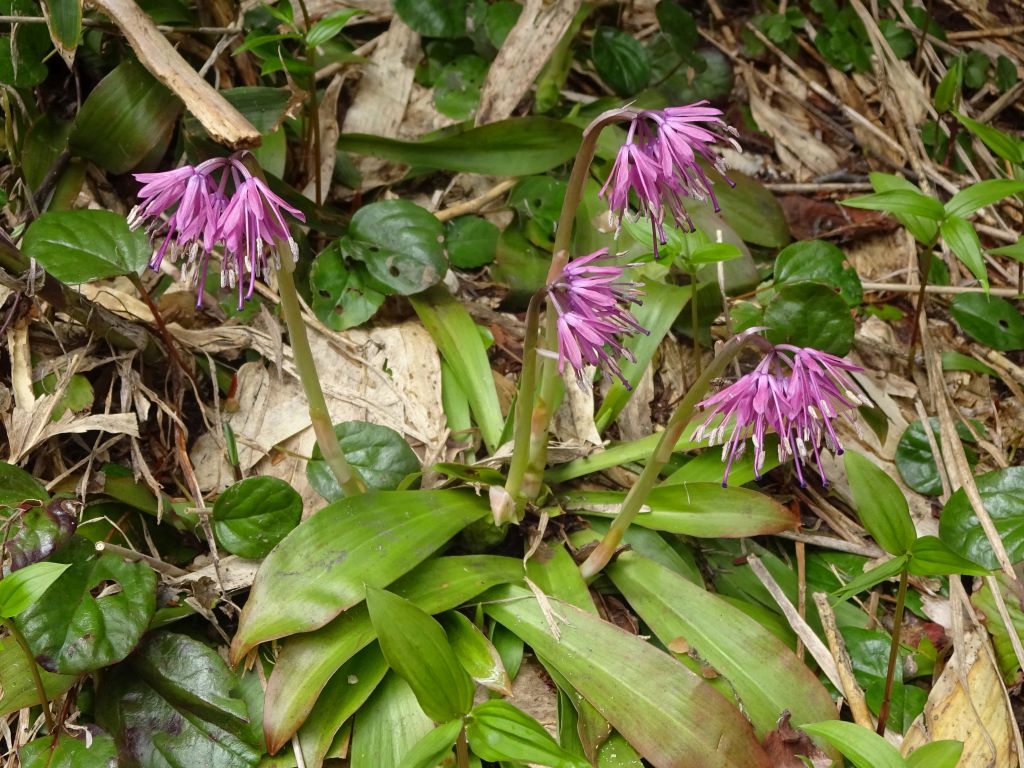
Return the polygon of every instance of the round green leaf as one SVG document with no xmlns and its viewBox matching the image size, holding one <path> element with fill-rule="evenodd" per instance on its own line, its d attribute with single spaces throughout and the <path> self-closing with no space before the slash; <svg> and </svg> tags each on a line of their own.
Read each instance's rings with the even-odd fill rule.
<svg viewBox="0 0 1024 768">
<path fill-rule="evenodd" d="M 846 301 L 830 287 L 817 283 L 803 282 L 784 285 L 778 290 L 765 310 L 765 323 L 769 326 L 768 337 L 773 343 L 790 343 L 798 346 L 811 347 L 837 355 L 844 355 L 852 348 L 855 326 Z"/>
<path fill-rule="evenodd" d="M 393 0 L 392 5 L 399 17 L 415 31 L 426 37 L 455 38 L 462 37 L 466 31 L 466 0 Z"/>
<path fill-rule="evenodd" d="M 124 217 L 109 211 L 85 209 L 68 211 L 45 212 L 27 228 L 22 249 L 25 255 L 36 260 L 56 279 L 69 284 L 75 284 L 137 272 L 149 261 L 152 250 L 143 231 L 130 231 Z"/>
<path fill-rule="evenodd" d="M 450 221 L 446 226 L 447 251 L 452 266 L 463 269 L 473 269 L 491 263 L 495 257 L 500 229 L 489 221 L 477 216 L 463 216 Z"/>
<path fill-rule="evenodd" d="M 943 492 L 935 460 L 928 439 L 921 421 L 917 420 L 910 424 L 901 437 L 896 449 L 895 460 L 900 475 L 906 485 L 921 494 L 936 496 Z M 958 423 L 957 430 L 960 440 L 973 442 L 973 437 L 964 425 Z M 978 461 L 977 452 L 965 445 L 965 451 L 969 464 L 973 467 Z M 931 418 L 931 429 L 938 440 L 939 425 L 937 418 Z"/>
<path fill-rule="evenodd" d="M 488 71 L 488 63 L 477 55 L 465 55 L 457 58 L 442 68 L 435 84 L 433 100 L 438 111 L 447 116 L 457 120 L 468 120 L 472 116 L 480 102 L 480 92 Z"/>
<path fill-rule="evenodd" d="M 605 26 L 597 29 L 594 34 L 591 51 L 595 69 L 602 80 L 620 96 L 632 96 L 647 86 L 650 79 L 651 65 L 649 54 L 642 44 L 630 35 L 617 28 Z"/>
<path fill-rule="evenodd" d="M 818 240 L 795 242 L 782 250 L 777 257 L 774 268 L 776 286 L 804 281 L 821 283 L 837 289 L 848 305 L 853 306 L 860 304 L 863 299 L 863 292 L 860 280 L 856 271 L 847 265 L 844 253 L 837 247 L 829 242 Z"/>
<path fill-rule="evenodd" d="M 76 535 L 69 546 L 52 557 L 51 562 L 71 564 L 47 592 L 45 596 L 14 619 L 40 665 L 49 671 L 65 674 L 80 674 L 111 665 L 123 659 L 132 651 L 146 629 L 155 609 L 156 575 L 146 563 L 129 562 L 109 553 L 97 554 L 91 542 Z M 116 584 L 119 590 L 103 589 Z"/>
<path fill-rule="evenodd" d="M 523 5 L 512 0 L 500 0 L 495 3 L 487 6 L 485 21 L 485 29 L 488 40 L 496 49 L 500 48 L 515 25 L 523 9 Z"/>
<path fill-rule="evenodd" d="M 250 559 L 261 559 L 291 530 L 298 524 L 301 518 L 303 505 L 301 496 L 286 482 L 275 477 L 264 476 L 247 478 L 233 485 L 218 497 L 213 508 L 214 533 L 219 544 L 233 554 Z"/>
<path fill-rule="evenodd" d="M 347 265 L 336 243 L 326 249 L 317 256 L 312 265 L 309 278 L 312 298 L 312 308 L 318 319 L 335 330 L 343 330 L 361 325 L 372 317 L 385 299 L 384 295 L 368 285 L 363 265 Z"/>
<path fill-rule="evenodd" d="M 1005 299 L 977 293 L 956 295 L 952 300 L 950 310 L 954 318 L 964 331 L 972 337 L 993 349 L 1004 351 L 1024 349 L 1024 318 L 1016 307 Z"/>
<path fill-rule="evenodd" d="M 395 490 L 407 476 L 421 470 L 419 459 L 399 433 L 391 428 L 362 421 L 351 421 L 335 425 L 334 429 L 349 463 L 359 472 L 369 488 L 377 490 Z M 332 472 L 323 460 L 320 448 L 316 444 L 311 460 L 307 463 L 306 474 L 313 488 L 329 502 L 343 498 L 344 494 Z"/>
<path fill-rule="evenodd" d="M 391 200 L 371 204 L 362 208 L 352 217 L 348 237 L 341 246 L 347 255 L 364 262 L 370 274 L 382 284 L 402 295 L 417 293 L 440 281 L 448 267 L 443 247 L 443 227 L 436 217 L 413 203 L 403 200 Z"/>
<path fill-rule="evenodd" d="M 976 478 L 977 486 L 986 510 L 990 515 L 1006 549 L 1011 563 L 1024 559 L 1024 467 L 1011 467 L 983 474 Z M 939 531 L 940 537 L 954 552 L 988 569 L 997 569 L 999 565 L 994 553 L 964 491 L 960 489 L 951 496 L 941 513 Z"/>
</svg>

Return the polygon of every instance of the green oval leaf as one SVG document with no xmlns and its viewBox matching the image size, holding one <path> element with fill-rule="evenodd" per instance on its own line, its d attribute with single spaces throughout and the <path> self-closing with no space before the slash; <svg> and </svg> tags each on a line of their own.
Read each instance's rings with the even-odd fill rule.
<svg viewBox="0 0 1024 768">
<path fill-rule="evenodd" d="M 466 0 L 393 0 L 393 8 L 400 18 L 414 30 L 424 36 L 442 38 L 461 38 L 466 32 Z"/>
<path fill-rule="evenodd" d="M 40 600 L 17 616 L 14 621 L 24 636 L 39 664 L 47 670 L 64 674 L 79 674 L 108 666 L 125 658 L 139 641 L 155 610 L 157 578 L 154 572 L 144 563 L 128 562 L 109 553 L 97 554 L 91 542 L 76 535 L 68 547 L 53 556 L 51 561 L 70 565 L 48 591 L 46 599 Z M 96 588 L 116 584 L 120 589 L 91 594 Z"/>
<path fill-rule="evenodd" d="M 1005 351 L 1024 349 L 1024 318 L 1014 305 L 1002 298 L 975 293 L 955 295 L 950 306 L 951 314 L 964 331 L 980 342 L 996 350 Z"/>
<path fill-rule="evenodd" d="M 421 471 L 419 459 L 401 435 L 389 427 L 362 421 L 351 421 L 335 425 L 334 430 L 350 465 L 357 469 L 369 488 L 376 490 L 396 490 L 408 475 Z M 338 483 L 336 478 L 324 460 L 318 444 L 316 444 L 306 468 L 306 475 L 314 489 L 328 501 L 336 501 L 344 497 L 344 493 Z"/>
<path fill-rule="evenodd" d="M 479 105 L 482 87 L 488 72 L 488 62 L 476 55 L 468 54 L 457 58 L 444 66 L 438 74 L 434 89 L 433 97 L 434 105 L 442 114 L 457 120 L 469 120 Z"/>
<path fill-rule="evenodd" d="M 344 330 L 360 325 L 372 318 L 385 299 L 385 295 L 369 284 L 371 280 L 363 264 L 347 264 L 339 248 L 340 239 L 320 253 L 313 262 L 309 277 L 312 300 L 311 307 L 319 320 L 335 330 Z"/>
<path fill-rule="evenodd" d="M 629 34 L 615 27 L 603 26 L 595 31 L 592 43 L 591 53 L 596 71 L 603 81 L 620 96 L 633 96 L 648 85 L 651 73 L 651 64 L 649 54 L 642 44 Z"/>
<path fill-rule="evenodd" d="M 428 614 L 407 600 L 384 590 L 367 587 L 366 602 L 372 625 L 377 634 L 381 649 L 390 667 L 408 683 L 424 712 L 436 722 L 444 722 L 461 717 L 469 711 L 473 703 L 474 684 L 457 659 L 440 624 Z"/>
<path fill-rule="evenodd" d="M 132 170 L 159 147 L 166 147 L 183 107 L 181 101 L 169 90 L 152 76 L 145 67 L 133 59 L 127 59 L 117 66 L 91 91 L 79 111 L 69 140 L 71 149 L 77 154 L 94 162 L 111 173 L 120 174 Z"/>
<path fill-rule="evenodd" d="M 446 242 L 448 255 L 452 266 L 462 269 L 472 269 L 487 265 L 494 260 L 501 229 L 485 219 L 477 216 L 462 216 L 448 222 L 446 226 Z"/>
<path fill-rule="evenodd" d="M 535 719 L 505 701 L 490 700 L 474 708 L 467 720 L 466 731 L 471 748 L 478 757 L 490 761 L 509 761 L 534 764 L 556 768 L 589 768 L 590 763 L 582 758 L 577 758 L 565 751 Z"/>
<path fill-rule="evenodd" d="M 818 283 L 803 282 L 785 285 L 777 291 L 765 310 L 764 323 L 770 327 L 766 335 L 774 343 L 786 343 L 818 349 L 840 356 L 844 355 L 852 348 L 855 326 L 848 307 L 843 298 L 829 287 Z"/>
<path fill-rule="evenodd" d="M 1024 559 L 1024 467 L 1011 467 L 983 474 L 976 478 L 977 487 L 985 508 L 989 514 L 1012 562 L 1017 562 Z M 993 570 L 1000 566 L 963 489 L 959 489 L 948 500 L 940 516 L 939 536 L 953 551 L 973 562 Z"/>
<path fill-rule="evenodd" d="M 806 281 L 824 284 L 838 290 L 840 294 L 849 306 L 856 306 L 863 301 L 863 292 L 860 279 L 856 271 L 847 264 L 845 254 L 836 246 L 826 241 L 818 240 L 794 242 L 782 250 L 776 259 L 774 267 L 774 278 L 777 286 L 792 283 Z"/>
<path fill-rule="evenodd" d="M 144 232 L 130 231 L 124 217 L 110 211 L 82 210 L 46 212 L 30 224 L 26 231 L 22 249 L 25 255 L 36 260 L 56 279 L 69 284 L 76 284 L 104 278 L 139 272 L 149 261 L 152 251 Z"/>
<path fill-rule="evenodd" d="M 810 735 L 823 739 L 834 746 L 854 763 L 859 768 L 905 768 L 904 762 L 898 751 L 882 737 L 870 729 L 845 721 L 832 720 L 823 722 L 801 725 L 800 729 Z"/>
<path fill-rule="evenodd" d="M 353 216 L 349 229 L 349 238 L 342 242 L 341 247 L 346 256 L 364 262 L 370 274 L 382 284 L 403 295 L 418 293 L 442 279 L 447 268 L 447 260 L 443 247 L 443 227 L 436 217 L 416 204 L 403 200 L 389 200 L 364 206 Z"/>
<path fill-rule="evenodd" d="M 799 524 L 795 513 L 769 496 L 746 488 L 723 488 L 720 483 L 687 483 L 654 488 L 645 500 L 645 508 L 636 518 L 635 525 L 667 532 L 707 538 L 752 536 L 794 529 Z M 563 500 L 566 508 L 604 517 L 614 517 L 626 495 L 622 492 L 579 492 L 566 495 Z"/>
<path fill-rule="evenodd" d="M 943 491 L 934 456 L 923 425 L 919 419 L 909 425 L 898 442 L 895 454 L 895 461 L 901 477 L 905 484 L 916 492 L 926 495 L 937 496 Z M 964 424 L 957 424 L 957 434 L 962 441 L 974 442 L 974 438 Z M 977 464 L 978 454 L 968 446 L 963 446 L 968 462 L 972 467 Z M 933 433 L 938 443 L 939 429 L 938 419 L 933 417 L 930 421 Z"/>
<path fill-rule="evenodd" d="M 883 550 L 895 556 L 903 555 L 909 552 L 917 536 L 914 525 L 909 513 L 909 505 L 904 495 L 892 478 L 865 456 L 852 450 L 844 454 L 844 463 L 853 499 L 853 504 L 864 526 Z"/>
<path fill-rule="evenodd" d="M 470 492 L 444 490 L 440 491 L 371 492 L 331 503 L 298 526 L 267 556 L 258 572 L 232 644 L 232 656 L 237 661 L 256 644 L 290 634 L 314 630 L 363 600 L 366 586 L 386 586 L 431 555 L 461 529 L 489 513 L 487 502 Z"/>
<path fill-rule="evenodd" d="M 960 556 L 951 549 L 939 538 L 932 536 L 923 536 L 915 541 L 911 549 L 911 557 L 909 569 L 912 574 L 919 576 L 939 576 L 956 574 L 981 576 L 988 575 L 990 571 Z"/>
<path fill-rule="evenodd" d="M 301 520 L 303 505 L 302 498 L 289 484 L 278 478 L 264 476 L 244 479 L 228 488 L 217 498 L 213 508 L 213 527 L 218 543 L 233 554 L 250 559 L 259 559 L 269 553 Z"/>
<path fill-rule="evenodd" d="M 10 618 L 24 611 L 38 600 L 70 565 L 51 562 L 34 562 L 0 579 L 0 617 Z"/>
</svg>

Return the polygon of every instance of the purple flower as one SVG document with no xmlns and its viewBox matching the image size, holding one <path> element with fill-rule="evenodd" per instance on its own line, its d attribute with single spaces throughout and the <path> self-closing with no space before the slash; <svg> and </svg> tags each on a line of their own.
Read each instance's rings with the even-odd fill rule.
<svg viewBox="0 0 1024 768">
<path fill-rule="evenodd" d="M 697 161 L 700 156 L 719 172 L 728 183 L 733 184 L 724 174 L 724 164 L 714 145 L 724 140 L 739 149 L 738 143 L 726 134 L 736 134 L 723 120 L 721 111 L 702 101 L 691 105 L 655 110 L 636 111 L 627 133 L 626 143 L 620 148 L 610 175 L 600 193 L 608 200 L 609 206 L 620 222 L 629 207 L 630 192 L 635 195 L 639 212 L 651 220 L 655 245 L 665 242 L 664 222 L 666 211 L 680 228 L 692 231 L 693 225 L 684 204 L 686 198 L 698 200 L 710 199 L 716 211 L 720 209 L 711 181 Z"/>
<path fill-rule="evenodd" d="M 844 451 L 832 421 L 842 415 L 856 425 L 854 409 L 862 403 L 848 374 L 861 368 L 846 360 L 817 350 L 779 344 L 768 352 L 755 369 L 724 389 L 704 400 L 699 406 L 710 410 L 707 417 L 694 433 L 695 441 L 707 439 L 710 444 L 723 442 L 723 460 L 726 464 L 722 486 L 727 485 L 728 475 L 734 460 L 744 452 L 746 438 L 750 438 L 754 448 L 754 474 L 760 479 L 765 457 L 764 439 L 767 433 L 774 430 L 779 436 L 779 460 L 784 461 L 793 458 L 800 486 L 805 486 L 804 465 L 812 459 L 824 485 L 828 482 L 821 459 L 823 447 L 838 455 Z"/>
<path fill-rule="evenodd" d="M 616 361 L 621 356 L 633 361 L 631 353 L 622 345 L 620 338 L 637 332 L 648 333 L 635 319 L 627 308 L 629 304 L 640 304 L 642 294 L 637 284 L 624 279 L 625 266 L 598 262 L 607 256 L 607 248 L 573 260 L 565 266 L 560 277 L 548 287 L 548 298 L 557 315 L 557 324 L 559 371 L 563 373 L 567 362 L 573 370 L 580 384 L 584 385 L 584 365 L 602 366 L 617 377 L 625 386 L 630 387 Z"/>
<path fill-rule="evenodd" d="M 239 288 L 239 307 L 252 295 L 256 276 L 266 276 L 269 255 L 274 254 L 276 267 L 280 267 L 277 249 L 279 243 L 287 243 L 292 259 L 297 257 L 297 247 L 289 232 L 284 212 L 304 222 L 304 215 L 271 191 L 262 179 L 253 176 L 241 159 L 241 153 L 227 158 L 215 158 L 193 166 L 189 165 L 166 172 L 134 174 L 143 185 L 139 193 L 140 202 L 128 215 L 129 227 L 135 229 L 145 221 L 151 238 L 163 236 L 150 262 L 150 267 L 157 270 L 167 254 L 174 262 L 183 258 L 183 277 L 193 284 L 201 297 L 205 283 L 210 253 L 218 243 L 224 243 L 225 255 L 221 262 L 221 284 Z M 229 181 L 233 184 L 234 193 L 227 195 Z"/>
</svg>

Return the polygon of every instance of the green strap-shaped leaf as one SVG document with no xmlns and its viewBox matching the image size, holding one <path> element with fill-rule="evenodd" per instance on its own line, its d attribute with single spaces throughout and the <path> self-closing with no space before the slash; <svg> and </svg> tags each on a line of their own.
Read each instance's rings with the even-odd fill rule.
<svg viewBox="0 0 1024 768">
<path fill-rule="evenodd" d="M 445 758 L 451 755 L 452 749 L 463 727 L 461 719 L 456 719 L 440 725 L 428 733 L 408 752 L 404 756 L 398 768 L 435 768 L 444 762 Z"/>
<path fill-rule="evenodd" d="M 951 215 L 940 224 L 940 233 L 944 241 L 954 253 L 968 268 L 979 281 L 987 293 L 989 286 L 989 282 L 980 241 L 974 228 L 967 220 L 955 215 Z"/>
<path fill-rule="evenodd" d="M 393 673 L 387 676 L 364 707 L 355 716 L 350 754 L 350 768 L 398 768 L 405 756 L 433 729 L 434 725 L 420 707 L 415 696 L 407 683 L 399 676 Z"/>
<path fill-rule="evenodd" d="M 853 497 L 854 505 L 863 524 L 881 548 L 892 555 L 898 556 L 908 552 L 917 537 L 907 501 L 899 487 L 884 471 L 863 455 L 854 451 L 847 451 L 844 456 L 844 463 Z"/>
<path fill-rule="evenodd" d="M 715 595 L 655 562 L 631 553 L 625 553 L 606 571 L 631 605 L 665 645 L 680 637 L 684 638 L 699 657 L 727 679 L 758 734 L 762 736 L 775 727 L 784 710 L 791 711 L 794 724 L 836 718 L 836 710 L 830 695 L 813 672 L 794 655 L 791 650 L 756 621 Z"/>
<path fill-rule="evenodd" d="M 954 216 L 967 217 L 979 209 L 999 201 L 1011 195 L 1017 195 L 1024 191 L 1024 181 L 1012 179 L 989 179 L 971 185 L 955 194 L 944 206 L 947 214 Z"/>
<path fill-rule="evenodd" d="M 546 614 L 531 591 L 511 586 L 493 590 L 484 610 L 522 638 L 559 671 L 656 768 L 727 768 L 768 768 L 770 763 L 744 716 L 708 684 L 671 657 L 642 640 L 590 614 L 551 597 L 548 601 L 551 612 Z"/>
<path fill-rule="evenodd" d="M 477 683 L 500 694 L 508 696 L 512 695 L 511 681 L 498 653 L 491 641 L 460 611 L 449 611 L 439 617 L 448 639 L 461 665 Z"/>
<path fill-rule="evenodd" d="M 906 214 L 918 216 L 938 221 L 942 220 L 945 214 L 942 204 L 933 198 L 913 190 L 895 189 L 853 198 L 843 201 L 843 205 L 864 209 L 881 211 L 894 214 Z"/>
<path fill-rule="evenodd" d="M 492 700 L 483 703 L 475 708 L 468 719 L 467 734 L 470 745 L 477 756 L 489 761 L 510 761 L 535 764 L 555 768 L 589 768 L 589 762 L 566 752 L 535 719 L 505 701 Z"/>
<path fill-rule="evenodd" d="M 10 618 L 24 611 L 39 599 L 70 565 L 66 564 L 48 562 L 43 561 L 32 563 L 0 579 L 0 617 Z"/>
<path fill-rule="evenodd" d="M 378 636 L 381 648 L 390 667 L 408 683 L 425 713 L 436 722 L 444 722 L 464 716 L 472 706 L 474 684 L 457 659 L 441 625 L 428 614 L 407 600 L 384 590 L 367 587 L 366 600 L 371 622 Z"/>
<path fill-rule="evenodd" d="M 854 763 L 857 768 L 905 768 L 905 763 L 897 750 L 883 738 L 870 729 L 847 721 L 831 720 L 825 722 L 801 725 L 800 729 L 808 734 L 825 740 L 834 746 Z"/>
<path fill-rule="evenodd" d="M 366 585 L 385 587 L 431 555 L 465 526 L 489 513 L 485 500 L 468 491 L 440 491 L 372 492 L 341 500 L 325 507 L 297 527 L 267 556 L 258 572 L 232 644 L 232 658 L 237 661 L 258 643 L 319 628 L 363 599 Z"/>
</svg>

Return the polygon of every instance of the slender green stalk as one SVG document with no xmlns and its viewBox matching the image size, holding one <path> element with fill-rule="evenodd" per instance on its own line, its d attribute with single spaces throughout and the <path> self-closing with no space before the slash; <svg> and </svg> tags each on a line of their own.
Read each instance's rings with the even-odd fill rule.
<svg viewBox="0 0 1024 768">
<path fill-rule="evenodd" d="M 707 391 L 714 379 L 718 377 L 748 341 L 760 338 L 753 334 L 747 333 L 732 338 L 722 345 L 709 365 L 685 395 L 663 431 L 657 446 L 638 479 L 627 494 L 617 515 L 603 538 L 580 567 L 581 574 L 585 580 L 590 581 L 609 563 L 620 544 L 625 532 L 639 513 L 646 498 L 656 483 L 662 469 L 671 457 L 674 448 L 691 418 L 695 407 Z"/>
<path fill-rule="evenodd" d="M 539 326 L 540 307 L 544 294 L 543 290 L 532 297 L 527 310 L 525 333 L 523 347 L 523 366 L 519 381 L 515 413 L 513 452 L 504 488 L 514 502 L 515 518 L 521 519 L 526 500 L 522 493 L 523 480 L 530 456 L 531 426 L 537 375 L 537 346 Z M 503 519 L 499 522 L 510 522 Z"/>
<path fill-rule="evenodd" d="M 282 267 L 277 272 L 281 308 L 288 328 L 295 365 L 307 399 L 311 421 L 322 456 L 332 471 L 345 494 L 349 496 L 365 492 L 366 486 L 362 478 L 347 461 L 334 430 L 310 347 L 293 277 L 294 267 L 287 244 L 281 243 L 280 248 Z"/>
<path fill-rule="evenodd" d="M 697 275 L 695 271 L 691 273 L 691 292 L 689 301 L 691 306 L 692 338 L 694 361 L 697 375 L 700 376 L 702 372 L 702 360 L 701 349 L 698 337 L 699 323 L 699 310 L 697 300 Z"/>
<path fill-rule="evenodd" d="M 907 361 L 907 370 L 913 370 L 914 356 L 919 338 L 919 325 L 924 306 L 929 275 L 933 258 L 933 253 L 935 241 L 933 240 L 925 250 L 920 262 L 920 286 L 917 298 Z"/>
<path fill-rule="evenodd" d="M 883 697 L 879 711 L 878 724 L 876 730 L 880 736 L 884 736 L 891 703 L 891 696 L 895 673 L 895 668 L 899 654 L 900 639 L 908 582 L 908 571 L 906 567 L 901 571 L 894 614 L 891 645 L 885 681 Z"/>
<path fill-rule="evenodd" d="M 33 680 L 42 709 L 46 725 L 49 733 L 54 734 L 56 729 L 54 720 L 51 712 L 44 685 L 34 656 L 23 635 L 11 619 L 0 619 L 0 623 L 7 629 L 21 649 L 32 674 Z"/>
</svg>

